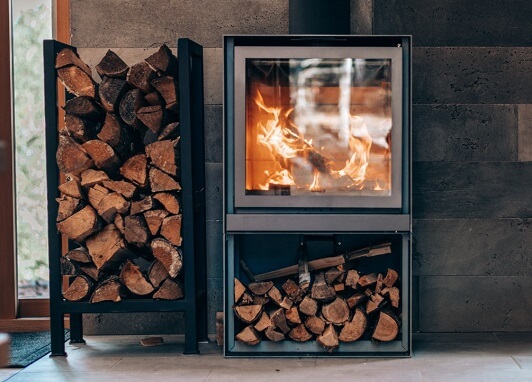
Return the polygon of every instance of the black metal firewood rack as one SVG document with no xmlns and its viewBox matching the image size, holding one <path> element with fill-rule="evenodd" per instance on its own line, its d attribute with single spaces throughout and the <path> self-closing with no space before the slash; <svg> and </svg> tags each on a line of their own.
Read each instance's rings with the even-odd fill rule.
<svg viewBox="0 0 532 382">
<path fill-rule="evenodd" d="M 198 341 L 207 341 L 206 294 L 205 203 L 203 86 L 203 47 L 189 39 L 182 38 L 177 41 L 179 72 L 180 125 L 181 139 L 182 231 L 183 242 L 184 282 L 185 297 L 181 300 L 161 301 L 150 299 L 125 299 L 119 302 L 111 302 L 91 303 L 87 301 L 73 302 L 64 300 L 62 294 L 62 277 L 60 267 L 61 246 L 62 240 L 56 226 L 56 220 L 58 205 L 55 199 L 59 197 L 59 172 L 55 157 L 58 146 L 58 97 L 59 91 L 54 59 L 62 49 L 68 47 L 76 51 L 76 48 L 54 40 L 44 40 L 44 68 L 47 176 L 48 237 L 50 292 L 51 356 L 65 356 L 64 316 L 70 314 L 70 343 L 84 343 L 83 335 L 82 314 L 87 313 L 175 312 L 183 312 L 185 317 L 185 354 L 198 354 Z"/>
</svg>

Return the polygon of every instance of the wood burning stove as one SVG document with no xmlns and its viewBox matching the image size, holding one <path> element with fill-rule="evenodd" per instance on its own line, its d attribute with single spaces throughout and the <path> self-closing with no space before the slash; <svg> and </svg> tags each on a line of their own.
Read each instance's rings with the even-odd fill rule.
<svg viewBox="0 0 532 382">
<path fill-rule="evenodd" d="M 382 355 L 410 355 L 410 241 L 411 235 L 410 36 L 295 36 L 225 36 L 225 154 L 224 171 L 226 355 L 329 355 L 346 356 L 375 354 Z M 357 341 L 340 342 L 339 346 L 326 346 L 325 333 L 333 337 L 362 314 L 367 328 Z M 302 298 L 314 299 L 312 290 L 322 280 L 335 293 L 322 301 L 316 296 L 318 311 L 306 315 L 300 308 Z M 325 315 L 332 303 L 344 306 L 355 293 L 366 296 L 347 310 L 345 322 L 336 322 Z M 398 323 L 397 334 L 385 342 L 376 344 L 386 314 Z M 399 290 L 402 302 L 392 301 L 390 290 L 382 291 L 388 269 L 397 272 L 398 280 L 387 286 Z M 326 324 L 325 332 L 313 333 L 303 321 L 316 316 Z M 275 318 L 280 314 L 295 316 L 293 306 L 299 318 L 281 330 Z M 371 283 L 346 285 L 345 278 L 355 274 L 359 277 L 369 276 Z M 280 301 L 270 294 L 273 289 L 261 294 L 270 283 L 259 288 L 254 282 L 269 282 L 280 291 Z M 294 280 L 299 283 L 300 292 L 287 291 Z M 375 247 L 390 249 L 379 256 L 373 256 Z M 272 332 L 282 333 L 286 340 L 277 342 L 271 338 L 281 338 Z M 288 267 L 297 272 L 278 272 Z M 353 252 L 367 255 L 352 258 Z M 252 315 L 243 319 L 243 310 Z M 312 273 L 313 264 L 320 264 Z M 297 342 L 303 338 L 309 339 L 304 343 Z"/>
</svg>

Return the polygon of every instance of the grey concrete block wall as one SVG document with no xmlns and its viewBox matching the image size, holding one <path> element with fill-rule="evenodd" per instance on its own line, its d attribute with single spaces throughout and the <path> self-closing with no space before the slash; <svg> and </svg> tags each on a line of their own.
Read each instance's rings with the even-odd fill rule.
<svg viewBox="0 0 532 382">
<path fill-rule="evenodd" d="M 413 329 L 429 332 L 440 331 L 532 330 L 529 314 L 532 268 L 530 251 L 532 206 L 532 123 L 531 25 L 529 19 L 532 3 L 526 0 L 460 2 L 443 0 L 436 5 L 420 0 L 351 0 L 351 30 L 353 34 L 413 34 L 413 59 L 414 217 Z M 223 60 L 222 35 L 227 34 L 288 34 L 288 0 L 238 0 L 171 0 L 164 2 L 93 0 L 71 0 L 72 44 L 81 48 L 81 56 L 94 65 L 111 47 L 129 63 L 136 63 L 163 42 L 174 48 L 178 37 L 188 37 L 204 45 L 204 64 L 207 222 L 208 331 L 214 333 L 214 312 L 222 309 L 222 244 L 222 146 Z M 153 313 L 125 315 L 86 315 L 86 333 L 162 333 L 183 331 L 183 315 Z"/>
</svg>

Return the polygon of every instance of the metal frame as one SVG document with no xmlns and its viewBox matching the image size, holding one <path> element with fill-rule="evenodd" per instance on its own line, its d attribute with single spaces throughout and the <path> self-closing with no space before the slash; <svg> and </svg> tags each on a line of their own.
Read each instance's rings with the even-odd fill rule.
<svg viewBox="0 0 532 382">
<path fill-rule="evenodd" d="M 198 341 L 207 341 L 205 227 L 205 207 L 203 91 L 203 47 L 188 39 L 178 39 L 179 83 L 181 147 L 181 173 L 183 217 L 182 226 L 183 245 L 185 297 L 181 300 L 169 301 L 159 301 L 151 299 L 123 300 L 117 303 L 107 302 L 92 304 L 88 302 L 73 302 L 65 301 L 62 296 L 62 280 L 59 258 L 61 251 L 61 236 L 57 230 L 55 220 L 59 206 L 55 200 L 59 195 L 59 171 L 54 158 L 58 145 L 58 83 L 55 68 L 55 57 L 64 47 L 76 48 L 53 40 L 44 40 L 44 65 L 45 99 L 48 215 L 48 242 L 50 277 L 50 300 L 51 356 L 65 356 L 64 315 L 70 314 L 71 343 L 84 343 L 83 336 L 82 313 L 167 312 L 183 312 L 185 316 L 185 354 L 198 354 Z"/>
<path fill-rule="evenodd" d="M 369 357 L 410 357 L 412 348 L 411 341 L 411 277 L 412 207 L 411 184 L 412 159 L 411 146 L 411 36 L 328 36 L 292 35 L 288 36 L 226 36 L 224 40 L 224 199 L 224 285 L 225 335 L 224 353 L 226 357 Z M 398 96 L 401 100 L 399 116 L 400 126 L 400 147 L 394 147 L 395 154 L 393 161 L 398 161 L 399 170 L 393 173 L 400 173 L 400 199 L 398 204 L 372 206 L 368 205 L 344 204 L 321 205 L 317 208 L 292 202 L 293 197 L 287 198 L 290 204 L 280 205 L 244 203 L 234 197 L 238 195 L 235 171 L 243 171 L 242 147 L 236 147 L 243 142 L 236 137 L 241 133 L 238 108 L 243 106 L 237 95 L 242 84 L 235 85 L 234 71 L 240 59 L 236 53 L 238 46 L 259 47 L 268 52 L 260 56 L 271 57 L 269 50 L 275 51 L 280 45 L 288 48 L 290 58 L 295 57 L 295 47 L 317 47 L 321 50 L 330 45 L 336 48 L 356 47 L 361 48 L 372 47 L 400 49 L 400 54 L 393 57 L 400 62 L 402 82 Z M 234 304 L 233 277 L 244 277 L 239 268 L 242 238 L 251 235 L 271 235 L 271 240 L 279 240 L 280 235 L 297 235 L 301 234 L 364 237 L 370 235 L 381 238 L 394 238 L 402 243 L 395 247 L 394 253 L 400 256 L 401 271 L 402 311 L 401 339 L 377 345 L 368 340 L 348 344 L 342 343 L 337 351 L 329 353 L 314 342 L 302 344 L 291 341 L 276 343 L 264 341 L 254 347 L 243 345 L 235 341 L 235 320 L 232 309 Z M 266 255 L 270 268 L 254 270 L 264 272 L 278 267 L 282 261 L 276 252 L 271 259 Z M 374 198 L 377 204 L 386 198 Z M 256 243 L 257 251 L 260 252 L 260 244 Z"/>
</svg>

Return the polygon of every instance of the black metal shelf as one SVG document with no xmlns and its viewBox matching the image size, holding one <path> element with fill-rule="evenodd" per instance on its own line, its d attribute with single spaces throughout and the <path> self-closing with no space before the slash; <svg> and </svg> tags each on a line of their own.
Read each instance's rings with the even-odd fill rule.
<svg viewBox="0 0 532 382">
<path fill-rule="evenodd" d="M 55 58 L 62 49 L 68 47 L 76 51 L 74 47 L 52 40 L 44 40 L 44 69 L 46 136 L 48 232 L 48 241 L 50 282 L 51 356 L 65 356 L 64 315 L 70 314 L 71 343 L 83 343 L 82 313 L 167 312 L 183 312 L 185 317 L 185 354 L 198 354 L 198 341 L 207 341 L 206 296 L 205 198 L 204 156 L 203 83 L 203 47 L 189 39 L 178 39 L 179 86 L 181 146 L 182 226 L 184 272 L 183 270 L 185 298 L 169 302 L 149 299 L 125 299 L 117 303 L 107 302 L 92 304 L 88 302 L 73 302 L 65 301 L 62 296 L 62 278 L 59 259 L 61 255 L 61 236 L 57 231 L 55 219 L 58 211 L 58 205 L 55 199 L 59 197 L 59 173 L 55 157 L 58 146 L 58 85 L 55 67 Z"/>
</svg>

